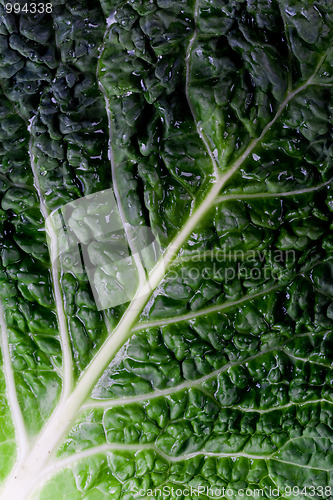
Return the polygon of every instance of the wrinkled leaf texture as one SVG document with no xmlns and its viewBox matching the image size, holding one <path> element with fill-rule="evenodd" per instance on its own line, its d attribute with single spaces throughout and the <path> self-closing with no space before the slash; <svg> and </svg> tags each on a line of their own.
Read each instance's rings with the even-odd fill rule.
<svg viewBox="0 0 333 500">
<path fill-rule="evenodd" d="M 333 350 L 332 169 L 333 7 L 329 0 L 102 0 L 54 0 L 52 14 L 7 14 L 1 0 L 0 209 L 1 384 L 0 471 L 4 499 L 102 499 L 166 498 L 189 499 L 186 487 L 230 488 L 236 500 L 240 488 L 262 489 L 268 499 L 270 488 L 280 488 L 280 498 L 304 499 L 306 494 L 290 492 L 286 487 L 314 487 L 318 498 L 332 498 L 333 478 Z M 76 275 L 50 256 L 49 244 L 56 241 L 51 229 L 46 237 L 46 218 L 68 202 L 113 187 L 125 221 L 133 226 L 150 226 L 162 248 L 162 257 L 152 272 L 154 291 L 139 299 L 104 311 L 97 310 L 87 275 Z M 185 492 L 153 497 L 149 491 L 162 486 L 174 487 Z M 102 243 L 93 247 L 97 261 L 104 258 Z"/>
</svg>

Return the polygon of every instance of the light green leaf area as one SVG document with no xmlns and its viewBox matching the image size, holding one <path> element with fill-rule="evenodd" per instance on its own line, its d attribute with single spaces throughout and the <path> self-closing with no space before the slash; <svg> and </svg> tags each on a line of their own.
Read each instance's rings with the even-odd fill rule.
<svg viewBox="0 0 333 500">
<path fill-rule="evenodd" d="M 16 454 L 15 429 L 12 420 L 11 413 L 6 396 L 6 383 L 3 374 L 3 366 L 1 366 L 0 387 L 0 403 L 1 407 L 0 420 L 1 424 L 0 429 L 0 463 L 1 479 L 2 481 L 9 473 L 15 462 Z"/>
<path fill-rule="evenodd" d="M 7 13 L 6 2 L 0 1 L 0 317 L 2 362 L 0 374 L 0 497 L 4 500 L 203 499 L 276 498 L 298 500 L 333 497 L 333 225 L 332 168 L 333 8 L 326 0 L 162 0 L 92 1 L 54 0 L 51 11 L 33 13 L 22 9 L 19 14 Z M 117 221 L 115 231 L 108 229 L 109 220 Z"/>
</svg>

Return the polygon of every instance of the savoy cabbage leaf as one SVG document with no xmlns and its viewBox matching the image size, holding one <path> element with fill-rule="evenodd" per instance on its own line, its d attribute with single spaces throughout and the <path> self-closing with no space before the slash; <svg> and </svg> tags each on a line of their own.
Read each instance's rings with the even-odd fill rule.
<svg viewBox="0 0 333 500">
<path fill-rule="evenodd" d="M 333 497 L 333 215 L 333 97 L 333 6 L 329 0 L 108 0 L 53 0 L 51 12 L 31 12 L 18 0 L 21 11 L 8 13 L 7 2 L 1 0 L 0 120 L 0 258 L 1 393 L 0 458 L 1 499 L 102 500 L 221 498 L 236 500 L 245 497 L 296 499 Z M 106 229 L 112 213 L 117 229 L 114 233 Z"/>
</svg>

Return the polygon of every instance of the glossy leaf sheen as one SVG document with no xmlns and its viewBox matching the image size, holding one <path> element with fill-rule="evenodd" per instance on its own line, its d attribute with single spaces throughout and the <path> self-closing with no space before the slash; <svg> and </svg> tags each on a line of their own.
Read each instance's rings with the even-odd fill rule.
<svg viewBox="0 0 333 500">
<path fill-rule="evenodd" d="M 333 9 L 326 0 L 164 0 L 90 1 L 54 0 L 52 14 L 7 14 L 1 2 L 0 57 L 1 100 L 0 107 L 0 319 L 2 360 L 0 378 L 0 476 L 3 500 L 116 499 L 160 498 L 189 499 L 186 488 L 230 489 L 238 500 L 240 489 L 261 489 L 268 499 L 272 488 L 280 488 L 280 498 L 304 499 L 306 494 L 289 492 L 288 487 L 315 488 L 320 498 L 332 499 L 333 437 L 333 307 L 332 170 Z M 57 235 L 49 216 L 71 202 L 113 188 L 124 227 L 150 227 L 161 246 L 161 257 L 149 275 L 151 290 L 142 282 L 134 301 L 103 310 L 95 304 L 88 275 L 70 268 L 70 252 L 58 260 Z M 87 246 L 95 264 L 108 265 L 108 241 L 102 239 Z M 163 485 L 179 493 L 151 493 Z"/>
</svg>

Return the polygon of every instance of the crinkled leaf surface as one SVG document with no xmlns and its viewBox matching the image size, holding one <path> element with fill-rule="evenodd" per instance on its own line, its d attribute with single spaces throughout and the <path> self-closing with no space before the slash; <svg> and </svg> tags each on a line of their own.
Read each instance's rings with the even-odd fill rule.
<svg viewBox="0 0 333 500">
<path fill-rule="evenodd" d="M 333 7 L 328 0 L 166 0 L 90 1 L 54 0 L 52 13 L 8 15 L 1 0 L 0 208 L 0 289 L 1 361 L 0 472 L 3 499 L 77 500 L 160 498 L 189 499 L 188 486 L 206 488 L 197 498 L 213 497 L 206 489 L 230 488 L 223 498 L 238 499 L 240 489 L 261 490 L 268 499 L 272 488 L 280 488 L 280 498 L 302 499 L 307 497 L 286 487 L 314 488 L 318 498 L 333 498 L 333 308 L 332 169 Z M 144 288 L 131 302 L 101 310 L 96 305 L 88 275 L 70 267 L 70 254 L 58 260 L 57 235 L 48 217 L 72 201 L 113 188 L 124 225 L 150 227 L 161 246 L 161 256 L 150 274 L 150 289 Z M 96 278 L 102 281 L 108 269 L 107 240 L 90 244 L 88 254 L 100 269 Z M 163 493 L 163 487 L 175 488 L 176 493 Z"/>
</svg>

